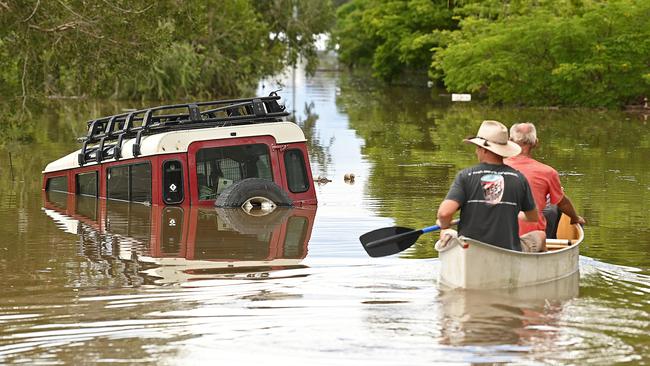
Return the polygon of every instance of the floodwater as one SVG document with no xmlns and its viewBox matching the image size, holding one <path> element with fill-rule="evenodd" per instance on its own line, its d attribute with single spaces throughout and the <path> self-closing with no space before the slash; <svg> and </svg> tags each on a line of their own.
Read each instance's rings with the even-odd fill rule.
<svg viewBox="0 0 650 366">
<path fill-rule="evenodd" d="M 408 365 L 498 363 L 527 364 L 650 364 L 650 170 L 650 136 L 647 116 L 612 111 L 492 108 L 475 103 L 451 104 L 448 97 L 426 88 L 382 86 L 337 72 L 324 70 L 311 77 L 285 75 L 281 94 L 309 139 L 313 174 L 333 180 L 317 187 L 318 209 L 279 210 L 263 221 L 248 222 L 246 217 L 209 208 L 156 207 L 42 193 L 40 172 L 46 163 L 78 148 L 74 138 L 84 134 L 85 119 L 121 110 L 124 105 L 73 100 L 30 110 L 22 123 L 0 121 L 0 364 L 145 364 L 176 365 L 218 363 Z M 459 141 L 474 134 L 482 119 L 497 119 L 509 124 L 526 120 L 537 122 L 541 144 L 537 157 L 559 169 L 566 192 L 588 223 L 580 260 L 580 275 L 546 286 L 513 291 L 451 291 L 439 289 L 435 279 L 440 265 L 432 248 L 436 234 L 423 235 L 416 246 L 399 255 L 375 259 L 367 257 L 357 239 L 363 233 L 380 227 L 396 225 L 419 228 L 433 224 L 435 211 L 457 171 L 475 162 L 474 150 Z M 257 92 L 263 95 L 276 88 L 274 81 L 266 81 Z M 343 181 L 346 173 L 355 173 L 354 183 Z"/>
</svg>

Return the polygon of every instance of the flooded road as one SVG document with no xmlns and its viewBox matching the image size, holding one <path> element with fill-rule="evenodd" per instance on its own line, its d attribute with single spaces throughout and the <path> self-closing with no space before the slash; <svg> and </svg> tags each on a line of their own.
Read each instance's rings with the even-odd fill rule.
<svg viewBox="0 0 650 366">
<path fill-rule="evenodd" d="M 642 116 L 603 111 L 487 108 L 474 103 L 454 104 L 430 89 L 407 87 L 385 88 L 335 72 L 321 71 L 312 78 L 286 76 L 282 95 L 309 139 L 313 174 L 333 181 L 317 185 L 318 209 L 280 211 L 262 224 L 253 225 L 235 214 L 204 208 L 156 207 L 42 193 L 40 172 L 46 163 L 79 148 L 73 139 L 84 134 L 85 119 L 121 110 L 119 105 L 71 101 L 53 109 L 34 110 L 28 123 L 2 125 L 0 163 L 0 364 L 103 364 L 112 363 L 177 365 L 224 362 L 279 364 L 302 362 L 310 364 L 428 364 L 444 363 L 583 364 L 650 364 L 650 217 L 649 126 Z M 567 193 L 588 223 L 580 261 L 580 275 L 545 286 L 513 291 L 444 291 L 435 284 L 440 264 L 432 247 L 436 234 L 422 236 L 416 246 L 398 256 L 369 259 L 357 238 L 366 231 L 393 225 L 419 228 L 433 224 L 435 211 L 457 171 L 475 162 L 474 150 L 459 141 L 475 132 L 482 119 L 496 119 L 508 124 L 528 120 L 537 123 L 541 144 L 537 157 L 557 168 Z M 276 86 L 269 80 L 258 92 L 266 95 Z M 347 173 L 355 173 L 354 183 L 343 179 Z"/>
</svg>

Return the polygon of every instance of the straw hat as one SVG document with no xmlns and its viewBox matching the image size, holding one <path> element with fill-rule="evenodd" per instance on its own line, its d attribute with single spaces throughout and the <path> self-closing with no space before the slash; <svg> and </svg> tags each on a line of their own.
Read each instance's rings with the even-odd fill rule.
<svg viewBox="0 0 650 366">
<path fill-rule="evenodd" d="M 482 123 L 475 138 L 474 137 L 462 140 L 467 143 L 471 143 L 493 152 L 496 154 L 506 158 L 517 155 L 521 152 L 521 147 L 517 144 L 509 140 L 509 133 L 507 127 L 498 121 L 488 120 L 482 122 Z"/>
</svg>

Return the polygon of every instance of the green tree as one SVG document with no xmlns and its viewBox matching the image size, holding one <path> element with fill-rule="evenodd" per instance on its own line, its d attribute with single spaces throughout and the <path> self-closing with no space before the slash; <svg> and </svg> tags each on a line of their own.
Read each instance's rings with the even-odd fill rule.
<svg viewBox="0 0 650 366">
<path fill-rule="evenodd" d="M 18 96 L 45 95 L 82 95 L 105 89 L 113 83 L 114 75 L 124 75 L 141 70 L 155 52 L 160 39 L 165 39 L 169 34 L 158 27 L 157 20 L 149 16 L 154 8 L 146 1 L 132 1 L 128 8 L 122 8 L 110 2 L 54 1 L 3 1 L 0 17 L 0 56 L 4 67 L 0 73 L 0 82 L 3 90 Z"/>
<path fill-rule="evenodd" d="M 455 25 L 448 1 L 412 0 L 353 0 L 337 9 L 337 23 L 333 32 L 334 41 L 338 43 L 341 61 L 349 66 L 370 66 L 377 77 L 390 81 L 405 71 L 424 71 L 432 56 L 432 48 L 438 45 L 437 38 L 431 33 L 438 29 L 452 29 Z"/>
<path fill-rule="evenodd" d="M 296 63 L 301 59 L 308 60 L 311 72 L 315 69 L 316 54 L 313 42 L 317 34 L 328 30 L 333 20 L 333 9 L 329 1 L 322 4 L 308 0 L 277 0 L 260 2 L 252 0 L 185 2 L 166 0 L 154 2 L 135 0 L 127 3 L 111 1 L 88 2 L 80 0 L 34 1 L 9 0 L 0 4 L 0 93 L 12 96 L 33 97 L 57 95 L 126 98 L 145 98 L 166 99 L 196 96 L 235 96 L 241 94 L 262 77 L 274 74 L 287 65 Z"/>
<path fill-rule="evenodd" d="M 483 94 L 496 103 L 535 105 L 608 106 L 626 104 L 637 100 L 650 91 L 647 75 L 650 67 L 650 26 L 647 20 L 650 13 L 650 3 L 632 0 L 618 0 L 592 6 L 569 16 L 556 14 L 545 9 L 537 9 L 526 15 L 512 16 L 502 20 L 490 21 L 485 19 L 467 18 L 462 22 L 460 31 L 447 33 L 448 47 L 438 48 L 432 66 L 431 76 L 442 78 L 449 91 L 468 92 Z"/>
<path fill-rule="evenodd" d="M 615 0 L 611 1 L 581 0 L 463 0 L 452 2 L 405 0 L 353 0 L 338 9 L 334 38 L 340 48 L 340 60 L 349 66 L 371 68 L 376 76 L 388 82 L 407 71 L 420 70 L 427 62 L 430 78 L 439 81 L 451 92 L 469 92 L 485 97 L 493 103 L 524 105 L 611 106 L 639 103 L 650 91 L 650 2 L 643 0 Z"/>
<path fill-rule="evenodd" d="M 239 0 L 224 2 L 214 0 L 203 2 L 190 2 L 178 8 L 171 3 L 163 13 L 173 15 L 163 18 L 165 23 L 159 23 L 159 27 L 171 35 L 169 41 L 161 43 L 159 49 L 152 58 L 151 64 L 141 72 L 125 78 L 123 94 L 132 99 L 141 96 L 158 99 L 185 98 L 191 96 L 234 96 L 252 85 L 256 80 L 280 69 L 283 64 L 283 50 L 281 45 L 271 45 L 269 39 L 270 28 L 258 15 L 247 0 Z"/>
<path fill-rule="evenodd" d="M 283 51 L 283 65 L 294 65 L 302 59 L 306 62 L 306 69 L 309 74 L 313 74 L 318 64 L 318 56 L 316 52 L 316 35 L 330 32 L 335 20 L 334 7 L 330 1 L 300 0 L 275 0 L 271 1 L 252 1 L 257 12 L 263 21 L 267 24 L 272 35 L 268 45 L 272 47 L 280 46 Z"/>
</svg>

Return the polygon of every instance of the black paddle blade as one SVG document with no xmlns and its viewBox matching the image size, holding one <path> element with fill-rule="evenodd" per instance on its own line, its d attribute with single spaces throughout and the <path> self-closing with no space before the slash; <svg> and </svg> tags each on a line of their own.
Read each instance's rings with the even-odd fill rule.
<svg viewBox="0 0 650 366">
<path fill-rule="evenodd" d="M 360 238 L 362 245 L 370 257 L 382 257 L 398 253 L 408 248 L 414 244 L 422 233 L 422 230 L 414 230 L 410 228 L 402 227 L 386 227 L 363 234 Z"/>
</svg>

